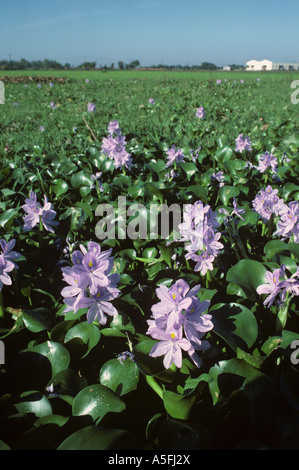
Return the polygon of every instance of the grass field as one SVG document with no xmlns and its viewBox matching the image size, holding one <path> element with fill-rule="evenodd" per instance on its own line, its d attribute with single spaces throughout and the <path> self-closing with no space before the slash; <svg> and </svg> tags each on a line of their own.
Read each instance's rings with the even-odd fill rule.
<svg viewBox="0 0 299 470">
<path fill-rule="evenodd" d="M 113 71 L 83 71 L 79 70 L 61 71 L 57 71 L 53 70 L 47 71 L 42 70 L 38 71 L 26 71 L 0 71 L 0 77 L 7 76 L 32 76 L 65 78 L 83 80 L 81 79 L 98 80 L 119 80 L 123 81 L 132 80 L 163 80 L 167 79 L 176 80 L 194 80 L 199 81 L 223 79 L 232 80 L 251 79 L 264 78 L 274 80 L 294 80 L 299 78 L 299 72 L 257 72 L 235 71 L 232 72 L 220 71 L 145 71 L 147 70 L 121 71 L 117 70 Z"/>
</svg>

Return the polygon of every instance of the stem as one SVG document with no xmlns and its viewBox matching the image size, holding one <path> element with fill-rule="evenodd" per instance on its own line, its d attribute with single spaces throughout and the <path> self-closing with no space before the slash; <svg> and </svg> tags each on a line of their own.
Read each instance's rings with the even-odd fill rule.
<svg viewBox="0 0 299 470">
<path fill-rule="evenodd" d="M 97 139 L 93 131 L 88 124 L 83 114 L 83 119 L 86 125 L 86 126 L 90 131 L 94 139 L 94 140 L 98 140 Z"/>
<path fill-rule="evenodd" d="M 211 281 L 211 277 L 210 272 L 211 271 L 207 270 L 206 275 L 206 288 L 208 288 Z"/>
<path fill-rule="evenodd" d="M 163 400 L 163 390 L 160 386 L 156 381 L 153 376 L 150 376 L 146 375 L 146 380 L 147 382 L 154 391 L 156 392 L 159 397 Z"/>
</svg>

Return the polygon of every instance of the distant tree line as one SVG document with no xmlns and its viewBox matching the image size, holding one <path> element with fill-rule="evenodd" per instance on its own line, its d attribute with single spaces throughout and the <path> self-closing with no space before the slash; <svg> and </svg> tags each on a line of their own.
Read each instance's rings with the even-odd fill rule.
<svg viewBox="0 0 299 470">
<path fill-rule="evenodd" d="M 72 66 L 68 63 L 62 64 L 55 60 L 49 59 L 30 61 L 23 58 L 19 60 L 0 60 L 0 70 L 77 70 L 114 70 L 115 68 L 114 62 L 108 66 L 99 64 L 98 68 L 96 61 L 93 62 L 85 61 L 81 64 L 77 66 Z M 155 69 L 178 70 L 217 70 L 222 69 L 222 67 L 218 67 L 214 64 L 209 62 L 203 62 L 199 65 L 168 65 L 162 64 L 147 66 L 142 66 L 143 69 Z M 118 62 L 118 69 L 123 70 L 131 70 L 141 68 L 139 60 L 134 60 L 128 63 L 121 61 Z M 244 69 L 244 65 L 230 64 L 231 70 Z"/>
</svg>

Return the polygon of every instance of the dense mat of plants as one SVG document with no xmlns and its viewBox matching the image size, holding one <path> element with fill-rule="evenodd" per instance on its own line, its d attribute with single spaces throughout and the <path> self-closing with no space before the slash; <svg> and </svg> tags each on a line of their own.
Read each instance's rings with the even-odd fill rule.
<svg viewBox="0 0 299 470">
<path fill-rule="evenodd" d="M 298 333 L 299 256 L 298 107 L 290 102 L 290 80 L 271 81 L 265 74 L 259 79 L 194 81 L 88 81 L 5 83 L 5 105 L 1 105 L 0 140 L 1 163 L 0 174 L 0 338 L 5 347 L 5 360 L 0 369 L 0 449 L 144 449 L 164 450 L 237 449 L 297 449 L 299 428 Z M 113 207 L 118 218 L 120 197 L 125 198 L 127 210 L 134 202 L 143 206 L 135 216 L 147 231 L 145 235 L 134 225 L 136 237 L 128 236 L 126 225 L 118 223 L 115 234 L 100 240 L 96 228 L 100 218 L 96 208 L 104 203 Z M 170 230 L 169 238 L 149 236 L 161 222 L 161 205 L 169 207 L 174 204 L 187 208 L 177 234 Z M 155 227 L 146 222 L 154 204 L 160 214 Z M 132 213 L 126 224 L 135 220 Z"/>
</svg>

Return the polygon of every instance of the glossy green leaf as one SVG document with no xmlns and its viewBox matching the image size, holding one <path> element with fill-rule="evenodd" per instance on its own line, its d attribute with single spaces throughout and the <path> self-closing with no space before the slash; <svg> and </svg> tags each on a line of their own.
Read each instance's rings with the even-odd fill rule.
<svg viewBox="0 0 299 470">
<path fill-rule="evenodd" d="M 109 388 L 101 384 L 95 384 L 87 387 L 80 391 L 74 400 L 72 409 L 74 416 L 89 415 L 93 418 L 94 421 L 98 423 L 107 413 L 119 413 L 125 410 L 126 406 L 124 402 Z"/>
<path fill-rule="evenodd" d="M 99 328 L 93 324 L 89 324 L 86 320 L 76 325 L 68 330 L 66 334 L 64 340 L 66 344 L 69 341 L 74 338 L 80 338 L 83 342 L 88 347 L 86 352 L 83 357 L 87 356 L 92 349 L 97 345 L 100 339 L 101 334 Z"/>
<path fill-rule="evenodd" d="M 240 304 L 234 303 L 229 303 L 227 304 L 222 303 L 211 306 L 208 313 L 212 315 L 212 321 L 214 326 L 213 331 L 226 341 L 233 350 L 236 351 L 238 347 L 247 350 L 251 348 L 257 340 L 258 334 L 258 323 L 253 313 L 246 307 Z"/>
<path fill-rule="evenodd" d="M 53 378 L 58 372 L 67 369 L 70 363 L 70 356 L 68 350 L 61 344 L 56 342 L 50 341 L 45 342 L 31 348 L 31 352 L 35 352 L 45 356 L 50 362 L 52 367 L 52 374 Z"/>
<path fill-rule="evenodd" d="M 118 359 L 111 359 L 103 365 L 101 369 L 99 378 L 102 385 L 104 385 L 114 391 L 117 395 L 121 396 L 126 394 L 136 389 L 138 384 L 139 378 L 139 370 L 137 366 L 134 362 L 129 359 L 122 361 Z"/>
<path fill-rule="evenodd" d="M 58 450 L 113 450 L 117 451 L 126 450 L 135 450 L 140 448 L 140 444 L 134 436 L 125 430 L 106 428 L 98 426 L 88 426 L 72 434 L 59 445 Z"/>
<path fill-rule="evenodd" d="M 241 259 L 236 265 L 229 269 L 226 276 L 226 281 L 234 283 L 241 287 L 246 294 L 251 300 L 256 301 L 259 297 L 256 292 L 258 286 L 265 283 L 265 277 L 266 269 L 263 264 L 255 260 L 245 259 Z"/>
</svg>

